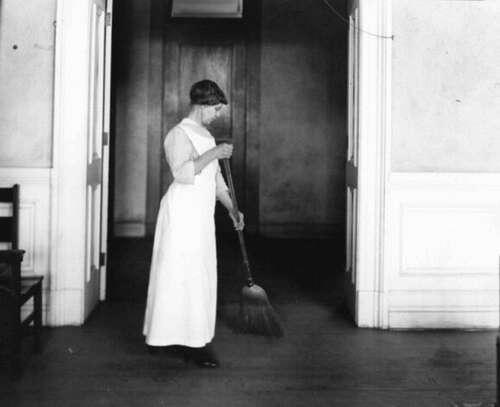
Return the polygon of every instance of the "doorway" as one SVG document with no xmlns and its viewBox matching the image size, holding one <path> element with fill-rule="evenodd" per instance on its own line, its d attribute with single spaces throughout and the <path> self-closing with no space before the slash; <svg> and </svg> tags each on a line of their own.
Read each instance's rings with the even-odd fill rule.
<svg viewBox="0 0 500 407">
<path fill-rule="evenodd" d="M 218 82 L 229 96 L 230 104 L 227 114 L 212 131 L 216 138 L 231 138 L 236 146 L 232 164 L 239 200 L 246 217 L 251 255 L 262 269 L 268 270 L 269 283 L 276 287 L 290 283 L 300 289 L 308 284 L 334 292 L 332 278 L 342 277 L 344 259 L 346 115 L 347 83 L 347 27 L 330 15 L 323 6 L 292 2 L 285 7 L 280 1 L 249 2 L 244 20 L 222 20 L 173 19 L 169 17 L 169 2 L 154 0 L 147 3 L 130 0 L 115 6 L 114 65 L 117 70 L 114 76 L 115 101 L 113 226 L 114 236 L 110 249 L 110 257 L 125 259 L 123 255 L 143 251 L 143 258 L 110 265 L 109 293 L 121 283 L 122 294 L 108 296 L 113 299 L 144 298 L 155 219 L 160 199 L 170 180 L 162 155 L 162 136 L 185 114 L 187 90 L 192 82 L 205 76 Z M 224 215 L 217 227 L 221 241 L 219 255 L 229 264 L 227 273 L 237 274 L 238 252 L 230 226 Z M 237 284 L 237 280 L 223 275 L 220 282 L 227 287 Z M 131 270 L 135 277 L 127 282 L 122 270 Z M 336 0 L 335 5 L 345 12 L 345 2 Z M 328 267 L 322 267 L 317 261 L 320 257 Z M 272 272 L 281 269 L 276 279 Z M 125 245 L 114 246 L 119 241 Z"/>
</svg>

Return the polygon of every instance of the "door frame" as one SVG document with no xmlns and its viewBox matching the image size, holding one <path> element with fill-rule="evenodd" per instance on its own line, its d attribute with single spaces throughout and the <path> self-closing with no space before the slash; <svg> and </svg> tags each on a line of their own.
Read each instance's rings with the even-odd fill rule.
<svg viewBox="0 0 500 407">
<path fill-rule="evenodd" d="M 57 1 L 54 102 L 53 165 L 51 170 L 50 309 L 49 324 L 54 325 L 82 324 L 84 320 L 85 235 L 86 175 L 87 171 L 86 148 L 89 66 L 88 59 L 89 8 L 87 2 L 73 2 Z M 385 277 L 386 223 L 386 199 L 390 164 L 392 39 L 392 23 L 391 18 L 392 0 L 359 0 L 361 26 L 359 72 L 359 124 L 358 213 L 356 262 L 358 273 L 355 289 L 355 319 L 358 326 L 387 328 L 387 311 L 386 294 L 388 290 Z M 164 0 L 152 0 L 149 97 L 148 95 L 148 143 L 157 144 L 161 131 L 162 93 L 163 86 L 157 86 L 162 80 L 163 52 L 162 22 L 168 6 Z M 259 86 L 250 86 L 248 97 L 250 111 L 247 115 L 247 171 L 251 174 L 248 178 L 246 196 L 249 223 L 258 224 L 259 197 Z M 254 23 L 256 29 L 252 32 L 248 50 L 252 68 L 247 74 L 247 80 L 254 85 L 260 76 L 260 1 L 256 1 Z M 156 196 L 159 203 L 159 189 L 148 177 L 148 198 Z M 148 222 L 155 216 L 156 208 L 148 204 Z M 155 149 L 149 149 L 148 161 L 159 163 L 157 155 L 149 156 Z M 382 37 L 366 34 L 375 33 Z"/>
<path fill-rule="evenodd" d="M 53 143 L 53 152 L 50 184 L 51 204 L 50 274 L 50 306 L 49 325 L 81 325 L 85 320 L 86 237 L 87 229 L 86 213 L 87 195 L 87 139 L 89 124 L 90 41 L 91 5 L 89 1 L 70 2 L 57 0 L 54 81 Z"/>
<path fill-rule="evenodd" d="M 387 328 L 387 293 L 389 288 L 387 284 L 385 259 L 387 222 L 386 218 L 386 206 L 391 157 L 390 152 L 392 102 L 391 98 L 392 72 L 392 0 L 349 0 L 348 9 L 350 13 L 355 3 L 359 9 L 359 28 L 349 28 L 359 30 L 358 88 L 359 96 L 356 108 L 349 112 L 350 119 L 356 117 L 358 121 L 358 148 L 359 148 L 357 181 L 358 191 L 357 241 L 355 259 L 356 278 L 352 291 L 346 290 L 346 295 L 353 304 L 353 316 L 357 326 Z"/>
</svg>

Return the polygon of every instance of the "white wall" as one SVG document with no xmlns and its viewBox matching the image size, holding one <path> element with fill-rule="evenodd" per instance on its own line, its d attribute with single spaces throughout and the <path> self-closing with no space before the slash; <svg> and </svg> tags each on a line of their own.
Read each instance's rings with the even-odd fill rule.
<svg viewBox="0 0 500 407">
<path fill-rule="evenodd" d="M 15 0 L 1 0 L 0 5 L 0 138 L 1 142 L 0 155 L 0 167 L 31 167 L 46 168 L 51 166 L 53 90 L 54 52 L 56 0 L 38 0 L 22 2 Z"/>
<path fill-rule="evenodd" d="M 498 283 L 500 244 L 500 139 L 497 132 L 500 127 L 500 52 L 500 30 L 495 28 L 500 17 L 500 3 L 496 0 L 473 1 L 393 0 L 392 81 L 392 143 L 391 169 L 387 178 L 386 191 L 384 257 L 384 285 L 385 303 L 381 319 L 384 327 L 405 328 L 474 328 L 498 326 Z"/>
<path fill-rule="evenodd" d="M 440 0 L 394 0 L 393 5 L 393 26 L 395 38 L 393 43 L 393 116 L 392 165 L 394 171 L 448 172 L 463 171 L 500 171 L 500 138 L 497 133 L 500 126 L 500 54 L 499 50 L 500 32 L 497 27 L 500 16 L 500 2 L 496 0 L 474 1 Z"/>
<path fill-rule="evenodd" d="M 20 247 L 26 251 L 22 265 L 22 275 L 44 275 L 44 321 L 47 322 L 51 319 L 47 312 L 49 308 L 50 264 L 50 222 L 51 218 L 50 193 L 52 158 L 52 128 L 55 38 L 56 0 L 34 0 L 21 3 L 15 0 L 1 0 L 0 5 L 0 186 L 10 186 L 16 183 L 20 184 Z M 0 205 L 0 213 L 9 213 L 11 208 L 5 205 Z"/>
</svg>

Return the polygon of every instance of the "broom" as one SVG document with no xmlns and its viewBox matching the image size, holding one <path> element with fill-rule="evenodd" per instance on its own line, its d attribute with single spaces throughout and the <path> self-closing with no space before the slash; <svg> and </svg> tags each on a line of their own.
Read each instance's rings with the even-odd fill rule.
<svg viewBox="0 0 500 407">
<path fill-rule="evenodd" d="M 245 284 L 242 289 L 241 294 L 238 325 L 237 330 L 243 333 L 257 334 L 274 337 L 283 337 L 283 330 L 277 314 L 271 305 L 264 289 L 254 283 L 249 262 L 243 233 L 241 230 L 237 230 L 241 250 L 243 259 L 243 268 L 245 276 Z M 223 163 L 229 185 L 233 207 L 234 215 L 238 221 L 239 213 L 229 160 L 223 159 Z"/>
</svg>

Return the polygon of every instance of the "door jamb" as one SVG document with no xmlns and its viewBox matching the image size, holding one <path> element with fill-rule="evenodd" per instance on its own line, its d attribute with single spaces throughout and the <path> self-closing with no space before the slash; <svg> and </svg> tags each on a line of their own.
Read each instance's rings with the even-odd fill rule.
<svg viewBox="0 0 500 407">
<path fill-rule="evenodd" d="M 387 294 L 388 290 L 385 262 L 386 238 L 386 207 L 390 169 L 390 147 L 392 103 L 391 98 L 392 72 L 392 0 L 359 0 L 360 24 L 359 87 L 359 139 L 358 184 L 358 217 L 357 234 L 358 240 L 356 258 L 357 274 L 355 300 L 355 318 L 357 326 L 368 327 L 388 328 Z"/>
<path fill-rule="evenodd" d="M 75 2 L 57 1 L 55 65 L 54 79 L 53 154 L 51 174 L 51 211 L 50 302 L 49 325 L 78 325 L 84 323 L 85 247 L 86 225 L 87 157 L 88 108 L 89 94 L 88 90 L 89 72 L 89 42 L 90 8 L 88 2 Z"/>
</svg>

